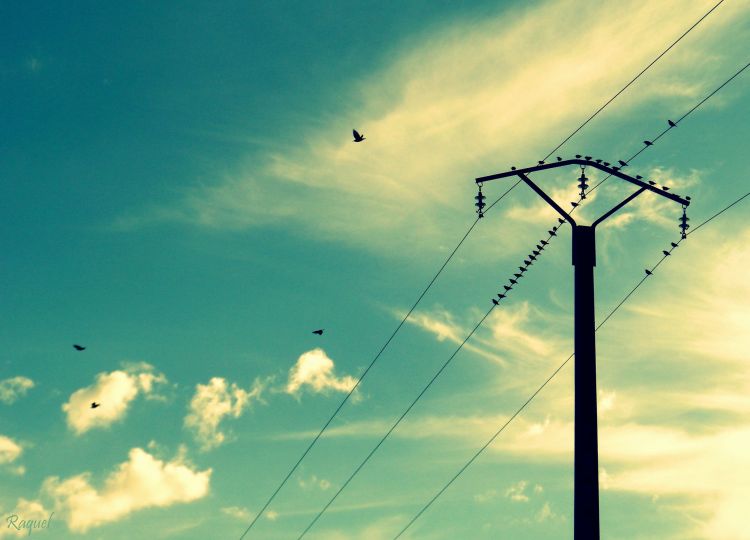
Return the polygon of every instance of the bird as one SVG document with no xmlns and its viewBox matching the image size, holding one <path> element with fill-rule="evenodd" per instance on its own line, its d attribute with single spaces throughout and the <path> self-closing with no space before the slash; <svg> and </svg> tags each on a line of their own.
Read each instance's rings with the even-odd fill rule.
<svg viewBox="0 0 750 540">
<path fill-rule="evenodd" d="M 584 156 L 584 158 L 588 161 L 590 161 L 592 158 L 592 156 Z"/>
<path fill-rule="evenodd" d="M 499 301 L 493 298 L 492 299 L 492 303 L 497 306 L 498 304 L 499 306 Z"/>
<path fill-rule="evenodd" d="M 667 121 L 670 127 L 676 127 L 676 123 L 669 119 Z"/>
<path fill-rule="evenodd" d="M 548 245 L 548 242 L 544 240 L 540 240 L 542 241 L 539 243 L 543 244 L 541 245 L 544 246 Z"/>
<path fill-rule="evenodd" d="M 602 159 L 596 159 L 595 162 L 598 163 L 602 163 Z"/>
<path fill-rule="evenodd" d="M 669 191 L 670 189 L 670 187 L 666 186 L 662 186 L 662 189 L 665 191 Z"/>
<path fill-rule="evenodd" d="M 537 248 L 537 250 L 541 251 L 543 250 L 543 246 L 542 246 L 539 244 L 538 243 L 535 247 Z"/>
<path fill-rule="evenodd" d="M 507 297 L 503 294 L 499 293 L 497 295 L 499 299 L 502 299 Z"/>
<path fill-rule="evenodd" d="M 536 256 L 540 255 L 540 253 L 538 251 L 534 250 L 533 249 L 532 254 Z"/>
<path fill-rule="evenodd" d="M 530 260 L 526 259 L 525 261 L 524 259 L 524 264 L 527 266 L 529 266 L 533 263 Z"/>
<path fill-rule="evenodd" d="M 579 203 L 575 202 L 571 202 L 571 206 L 574 208 L 579 206 Z"/>
<path fill-rule="evenodd" d="M 648 270 L 650 269 L 645 269 L 645 273 L 649 276 L 652 275 L 652 271 Z"/>
<path fill-rule="evenodd" d="M 654 143 L 648 140 L 645 140 L 643 141 L 646 146 L 650 146 Z"/>
<path fill-rule="evenodd" d="M 512 287 L 510 287 L 506 285 L 504 285 L 504 288 L 507 293 L 509 291 L 512 290 Z"/>
<path fill-rule="evenodd" d="M 610 166 L 610 163 L 605 161 L 605 162 L 602 163 L 606 166 Z"/>
<path fill-rule="evenodd" d="M 352 132 L 354 137 L 354 141 L 352 142 L 361 142 L 365 140 L 365 138 L 363 134 L 358 133 L 356 129 L 353 129 Z"/>
<path fill-rule="evenodd" d="M 319 329 L 312 332 L 313 334 L 322 335 L 324 331 L 324 329 Z"/>
<path fill-rule="evenodd" d="M 545 162 L 542 160 L 541 159 L 538 163 L 539 165 L 543 165 Z"/>
<path fill-rule="evenodd" d="M 558 162 L 563 160 L 562 159 L 560 156 L 559 156 L 556 157 L 556 158 Z"/>
<path fill-rule="evenodd" d="M 686 196 L 685 199 L 689 201 L 690 199 L 691 201 L 691 197 L 690 196 Z"/>
<path fill-rule="evenodd" d="M 575 156 L 578 160 L 579 159 L 582 157 L 580 154 L 576 154 Z"/>
<path fill-rule="evenodd" d="M 656 182 L 651 180 L 650 180 L 647 182 L 651 185 L 656 185 Z"/>
<path fill-rule="evenodd" d="M 618 171 L 622 168 L 618 166 L 614 166 L 613 168 L 612 166 L 613 170 Z"/>
<path fill-rule="evenodd" d="M 100 403 L 92 402 L 90 406 L 92 410 L 100 406 L 101 405 Z"/>
<path fill-rule="evenodd" d="M 661 252 L 666 256 L 670 256 L 670 253 L 668 251 L 664 250 Z"/>
<path fill-rule="evenodd" d="M 536 260 L 536 258 L 533 254 L 528 256 L 529 260 L 534 261 Z"/>
<path fill-rule="evenodd" d="M 511 170 L 516 170 L 516 167 L 515 166 L 511 166 Z"/>
<path fill-rule="evenodd" d="M 677 243 L 671 242 L 671 246 L 674 248 L 677 248 L 678 246 L 678 244 Z"/>
<path fill-rule="evenodd" d="M 626 167 L 628 165 L 627 162 L 626 162 L 622 160 L 618 160 L 618 162 L 622 167 Z"/>
<path fill-rule="evenodd" d="M 82 351 L 86 349 L 86 347 L 76 344 L 74 344 L 73 347 L 76 351 Z"/>
<path fill-rule="evenodd" d="M 553 230 L 549 230 L 548 233 L 551 236 L 556 236 L 556 232 Z"/>
<path fill-rule="evenodd" d="M 521 273 L 526 272 L 527 270 L 526 268 L 522 267 L 518 266 L 520 267 L 518 267 Z"/>
<path fill-rule="evenodd" d="M 523 275 L 518 273 L 514 273 L 514 276 L 518 279 L 522 278 L 523 276 Z"/>
<path fill-rule="evenodd" d="M 510 279 L 509 281 L 512 285 L 516 285 L 517 283 L 518 282 L 514 279 Z"/>
<path fill-rule="evenodd" d="M 565 222 L 565 220 L 561 218 L 558 218 L 558 220 L 560 224 L 564 224 Z"/>
</svg>

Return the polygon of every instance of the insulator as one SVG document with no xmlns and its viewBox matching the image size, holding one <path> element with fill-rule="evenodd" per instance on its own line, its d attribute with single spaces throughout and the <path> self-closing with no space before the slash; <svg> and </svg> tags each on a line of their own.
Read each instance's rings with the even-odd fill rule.
<svg viewBox="0 0 750 540">
<path fill-rule="evenodd" d="M 588 178 L 585 176 L 585 172 L 583 167 L 581 167 L 581 175 L 579 179 L 579 183 L 578 186 L 580 190 L 580 198 L 585 200 L 586 196 L 585 190 L 589 187 L 587 183 Z"/>
<path fill-rule="evenodd" d="M 683 213 L 679 220 L 680 224 L 679 227 L 681 231 L 681 238 L 685 240 L 687 236 L 686 232 L 689 227 L 688 223 L 689 219 L 686 214 L 686 207 L 683 207 Z"/>
<path fill-rule="evenodd" d="M 485 197 L 481 190 L 481 186 L 480 184 L 478 193 L 475 197 L 476 202 L 475 205 L 477 208 L 477 213 L 479 218 L 484 217 L 483 210 L 486 205 L 484 202 Z"/>
</svg>

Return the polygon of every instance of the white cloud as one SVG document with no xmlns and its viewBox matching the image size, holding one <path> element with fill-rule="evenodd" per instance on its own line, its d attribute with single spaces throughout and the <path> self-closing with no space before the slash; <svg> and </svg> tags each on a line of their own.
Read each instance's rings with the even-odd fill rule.
<svg viewBox="0 0 750 540">
<path fill-rule="evenodd" d="M 315 393 L 324 393 L 330 390 L 341 392 L 350 392 L 356 383 L 356 379 L 350 376 L 337 377 L 334 372 L 334 363 L 321 348 L 316 348 L 302 354 L 290 371 L 285 391 L 292 395 L 298 395 L 304 387 Z"/>
<path fill-rule="evenodd" d="M 671 36 L 678 36 L 706 10 L 700 3 L 684 4 L 677 10 L 673 2 L 608 1 L 596 3 L 583 12 L 573 0 L 556 0 L 501 11 L 496 17 L 456 19 L 410 42 L 391 56 L 396 60 L 367 79 L 336 90 L 358 105 L 340 110 L 335 118 L 318 118 L 307 130 L 294 130 L 295 147 L 285 146 L 261 159 L 256 156 L 210 186 L 199 186 L 189 192 L 178 207 L 157 209 L 151 218 L 123 220 L 123 226 L 151 220 L 178 219 L 208 227 L 241 228 L 281 223 L 312 234 L 381 249 L 404 248 L 411 252 L 467 219 L 473 177 L 488 172 L 487 163 L 500 167 L 534 161 L 655 57 Z M 725 57 L 717 57 L 711 39 L 721 39 L 730 25 L 741 25 L 741 7 L 726 3 L 700 29 L 702 37 L 688 49 L 676 48 L 607 111 L 607 115 L 632 113 L 633 109 L 651 100 L 669 98 L 667 109 L 690 102 L 710 85 L 713 73 L 720 73 L 740 43 L 723 48 Z M 348 135 L 354 121 L 367 137 L 365 144 L 353 145 Z"/>
<path fill-rule="evenodd" d="M 522 480 L 506 489 L 505 493 L 505 497 L 513 501 L 518 502 L 529 502 L 529 497 L 525 493 L 528 482 Z"/>
<path fill-rule="evenodd" d="M 123 418 L 126 414 L 133 400 L 140 394 L 153 398 L 154 386 L 166 382 L 166 377 L 162 374 L 155 374 L 152 366 L 146 363 L 128 364 L 124 369 L 101 373 L 97 374 L 95 383 L 90 386 L 76 390 L 62 407 L 66 415 L 68 426 L 78 435 L 94 428 L 106 427 Z M 91 402 L 101 403 L 100 407 L 92 409 Z"/>
<path fill-rule="evenodd" d="M 247 508 L 235 506 L 231 506 L 229 507 L 222 507 L 221 512 L 229 516 L 237 519 L 243 522 L 247 522 L 251 520 L 252 516 Z"/>
<path fill-rule="evenodd" d="M 319 478 L 315 475 L 308 478 L 298 477 L 298 484 L 302 489 L 306 489 L 317 488 L 323 491 L 325 491 L 331 487 L 331 482 L 323 478 Z"/>
<path fill-rule="evenodd" d="M 20 456 L 23 451 L 22 446 L 12 439 L 4 435 L 0 435 L 0 465 L 8 464 L 16 460 Z"/>
<path fill-rule="evenodd" d="M 0 402 L 11 404 L 24 396 L 29 390 L 35 386 L 34 382 L 29 378 L 22 376 L 17 376 L 0 381 Z"/>
<path fill-rule="evenodd" d="M 245 390 L 234 383 L 229 384 L 224 378 L 214 377 L 206 384 L 197 384 L 195 393 L 189 405 L 189 412 L 184 421 L 186 427 L 192 429 L 204 452 L 218 446 L 226 441 L 227 435 L 220 430 L 220 424 L 227 417 L 239 418 L 255 401 L 262 401 L 262 393 L 266 385 L 257 378 L 249 390 Z"/>
<path fill-rule="evenodd" d="M 106 523 L 116 521 L 138 510 L 155 507 L 167 507 L 175 504 L 191 502 L 204 497 L 208 494 L 212 469 L 198 471 L 180 457 L 168 462 L 160 460 L 140 448 L 132 448 L 129 453 L 128 460 L 107 476 L 100 490 L 90 483 L 91 473 L 85 473 L 62 480 L 58 477 L 49 477 L 43 482 L 42 493 L 54 501 L 55 510 L 64 516 L 71 531 L 81 533 Z"/>
</svg>

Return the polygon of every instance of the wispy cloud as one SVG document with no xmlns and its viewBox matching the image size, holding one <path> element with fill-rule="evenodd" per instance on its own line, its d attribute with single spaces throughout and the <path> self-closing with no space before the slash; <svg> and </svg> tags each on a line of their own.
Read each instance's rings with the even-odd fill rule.
<svg viewBox="0 0 750 540">
<path fill-rule="evenodd" d="M 33 380 L 23 376 L 17 376 L 0 381 L 0 402 L 7 404 L 11 404 L 26 395 L 29 390 L 35 386 Z"/>
</svg>

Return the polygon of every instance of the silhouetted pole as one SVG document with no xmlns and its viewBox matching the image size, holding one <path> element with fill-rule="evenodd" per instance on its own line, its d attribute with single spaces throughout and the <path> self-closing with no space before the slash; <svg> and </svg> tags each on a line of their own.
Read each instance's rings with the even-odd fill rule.
<svg viewBox="0 0 750 540">
<path fill-rule="evenodd" d="M 600 540 L 598 473 L 598 446 L 597 409 L 594 278 L 595 254 L 595 227 L 646 190 L 651 191 L 682 204 L 684 210 L 689 204 L 689 198 L 685 199 L 625 174 L 617 168 L 612 168 L 590 160 L 572 159 L 492 175 L 475 179 L 477 184 L 492 180 L 514 176 L 518 176 L 565 219 L 572 227 L 572 260 L 574 267 L 574 336 L 575 371 L 574 378 L 574 540 Z M 589 226 L 580 225 L 528 177 L 527 173 L 574 164 L 596 168 L 639 186 L 637 190 L 600 217 Z M 582 175 L 582 183 L 586 178 Z"/>
<path fill-rule="evenodd" d="M 574 370 L 574 400 L 575 406 L 574 419 L 574 539 L 599 539 L 598 460 L 596 365 L 594 303 L 595 229 L 590 226 L 577 225 L 572 228 L 573 244 L 574 286 L 574 351 L 575 355 Z"/>
</svg>

